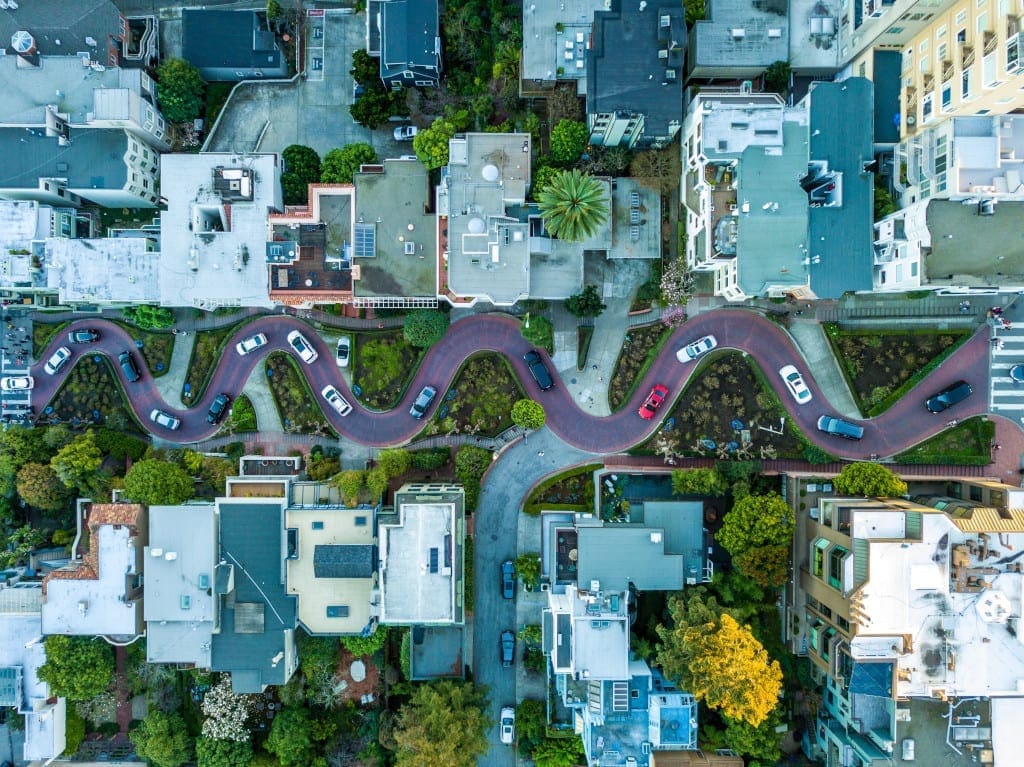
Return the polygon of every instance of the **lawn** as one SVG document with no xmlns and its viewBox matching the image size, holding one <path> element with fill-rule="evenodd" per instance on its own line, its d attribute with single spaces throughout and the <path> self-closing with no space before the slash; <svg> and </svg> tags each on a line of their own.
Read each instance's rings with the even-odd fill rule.
<svg viewBox="0 0 1024 767">
<path fill-rule="evenodd" d="M 625 337 L 622 350 L 617 360 L 610 379 L 608 395 L 609 405 L 614 412 L 632 395 L 638 381 L 657 357 L 664 343 L 671 334 L 672 329 L 660 323 L 649 325 L 630 328 Z"/>
<path fill-rule="evenodd" d="M 65 422 L 74 427 L 96 424 L 105 424 L 116 431 L 124 431 L 134 426 L 134 419 L 126 405 L 121 388 L 106 357 L 98 354 L 88 354 L 79 358 L 50 404 L 40 414 L 39 422 Z"/>
<path fill-rule="evenodd" d="M 54 337 L 57 333 L 67 328 L 70 322 L 51 323 L 34 320 L 32 329 L 33 335 L 33 357 L 37 360 L 41 358 L 42 352 Z"/>
<path fill-rule="evenodd" d="M 225 420 L 223 430 L 228 433 L 249 432 L 255 432 L 258 428 L 255 410 L 249 398 L 245 394 L 240 394 L 232 401 L 230 413 Z"/>
<path fill-rule="evenodd" d="M 168 372 L 173 350 L 175 336 L 170 331 L 160 332 L 149 332 L 130 325 L 118 322 L 117 324 L 129 334 L 136 342 L 136 349 L 142 356 L 153 378 L 160 377 Z"/>
<path fill-rule="evenodd" d="M 182 391 L 182 400 L 186 403 L 199 400 L 203 395 L 208 385 L 211 375 L 224 356 L 225 343 L 238 328 L 238 324 L 227 327 L 196 333 L 188 368 Z"/>
<path fill-rule="evenodd" d="M 446 393 L 427 429 L 429 433 L 457 433 L 495 436 L 511 426 L 511 410 L 514 403 L 525 396 L 520 384 L 503 355 L 487 352 L 475 355 L 465 362 L 456 376 L 451 389 Z"/>
<path fill-rule="evenodd" d="M 580 511 L 594 511 L 594 487 L 593 472 L 597 469 L 601 468 L 601 464 L 589 464 L 581 467 L 570 469 L 547 480 L 534 489 L 524 505 L 524 512 L 535 516 L 545 509 L 560 509 Z"/>
<path fill-rule="evenodd" d="M 320 397 L 315 397 L 298 368 L 299 364 L 290 355 L 280 352 L 275 352 L 266 359 L 265 368 L 272 394 L 285 431 L 335 436 L 336 434 L 325 418 L 320 406 Z"/>
<path fill-rule="evenodd" d="M 368 407 L 380 410 L 388 410 L 394 407 L 401 399 L 422 358 L 422 351 L 405 341 L 403 329 L 390 331 L 357 334 L 354 340 L 353 391 L 361 402 Z"/>
<path fill-rule="evenodd" d="M 638 453 L 654 452 L 666 456 L 717 457 L 721 459 L 747 459 L 802 458 L 806 442 L 802 436 L 793 430 L 789 418 L 784 428 L 780 420 L 787 413 L 772 390 L 767 387 L 760 370 L 742 353 L 726 352 L 705 359 L 695 376 L 672 408 L 662 413 L 663 420 L 674 419 L 669 429 L 662 429 L 640 447 Z M 667 403 L 679 393 L 670 387 Z"/>
<path fill-rule="evenodd" d="M 964 331 L 947 331 L 939 333 L 932 330 L 855 332 L 842 330 L 835 323 L 827 323 L 824 328 L 860 410 L 870 416 L 878 415 L 886 410 L 958 348 L 971 335 Z"/>
<path fill-rule="evenodd" d="M 991 463 L 991 446 L 995 433 L 995 424 L 983 417 L 977 417 L 966 420 L 955 427 L 946 429 L 937 435 L 895 457 L 896 463 L 909 464 L 987 465 Z"/>
</svg>

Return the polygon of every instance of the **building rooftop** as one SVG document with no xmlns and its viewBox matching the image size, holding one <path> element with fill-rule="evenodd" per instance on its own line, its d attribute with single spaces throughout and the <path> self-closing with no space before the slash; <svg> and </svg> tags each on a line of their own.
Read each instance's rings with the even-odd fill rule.
<svg viewBox="0 0 1024 767">
<path fill-rule="evenodd" d="M 442 172 L 442 183 L 438 190 L 438 214 L 447 217 L 447 229 L 442 232 L 447 241 L 447 284 L 457 296 L 485 298 L 498 305 L 509 305 L 528 296 L 530 283 L 531 225 L 507 216 L 506 205 L 524 203 L 530 182 L 531 136 L 519 133 L 501 134 L 470 133 L 450 139 L 450 163 Z"/>
<path fill-rule="evenodd" d="M 437 67 L 440 50 L 438 7 L 437 0 L 389 0 L 380 4 L 382 14 L 381 75 L 388 76 L 394 72 L 401 72 L 410 67 Z"/>
<path fill-rule="evenodd" d="M 355 193 L 356 242 L 354 263 L 358 266 L 359 279 L 353 282 L 353 291 L 358 298 L 403 297 L 435 297 L 437 291 L 438 239 L 428 172 L 420 162 L 414 159 L 385 159 L 382 163 L 354 175 Z"/>
<path fill-rule="evenodd" d="M 296 598 L 285 592 L 285 539 L 283 503 L 280 499 L 221 499 L 217 501 L 220 531 L 219 567 L 215 577 L 215 590 L 220 600 L 221 631 L 213 637 L 211 669 L 230 672 L 235 694 L 260 692 L 268 685 L 286 684 L 297 665 L 294 634 L 296 626 Z"/>
<path fill-rule="evenodd" d="M 36 50 L 41 55 L 73 55 L 80 51 L 88 51 L 102 64 L 115 63 L 108 60 L 108 50 L 112 38 L 121 36 L 120 13 L 112 0 L 31 0 L 0 12 L 0 40 L 8 54 L 17 53 L 11 44 L 12 35 L 19 31 L 27 31 L 34 37 Z"/>
<path fill-rule="evenodd" d="M 293 508 L 285 512 L 285 525 L 288 533 L 287 584 L 288 593 L 298 598 L 298 619 L 309 632 L 315 634 L 358 634 L 371 629 L 371 601 L 376 582 L 376 552 L 373 509 L 315 508 Z"/>
<path fill-rule="evenodd" d="M 841 3 L 837 0 L 790 0 L 788 12 L 789 39 L 788 60 L 794 70 L 803 73 L 817 70 L 831 72 L 839 67 L 839 47 L 837 38 Z M 899 78 L 897 73 L 897 86 Z"/>
<path fill-rule="evenodd" d="M 633 583 L 640 591 L 657 590 L 678 590 L 684 585 L 684 556 L 666 553 L 665 533 L 661 529 L 615 525 L 596 527 L 577 525 L 579 556 L 578 583 L 582 589 L 595 582 L 599 583 L 601 589 L 613 592 L 625 590 Z"/>
<path fill-rule="evenodd" d="M 586 92 L 586 73 L 585 62 L 586 50 L 590 44 L 591 27 L 596 11 L 605 7 L 604 0 L 564 0 L 558 3 L 529 1 L 523 4 L 523 50 L 522 79 L 539 81 L 576 80 L 578 92 L 582 95 Z M 564 55 L 566 40 L 572 43 L 572 58 L 567 60 Z M 562 31 L 558 31 L 557 25 L 562 25 Z"/>
<path fill-rule="evenodd" d="M 65 178 L 69 189 L 121 189 L 126 185 L 128 171 L 124 158 L 128 147 L 126 131 L 119 129 L 70 129 L 70 142 L 61 147 L 56 137 L 46 137 L 44 129 L 0 128 L 0 150 L 6 159 L 0 174 L 0 188 L 33 189 L 39 188 L 39 178 Z"/>
<path fill-rule="evenodd" d="M 548 604 L 553 621 L 548 625 L 550 642 L 546 639 L 547 646 L 552 649 L 552 660 L 555 673 L 567 673 L 581 680 L 624 680 L 629 678 L 629 634 L 628 591 L 619 592 L 602 587 L 595 591 L 569 585 L 563 593 L 549 592 Z"/>
<path fill-rule="evenodd" d="M 661 197 L 658 179 L 618 177 L 611 192 L 611 245 L 607 258 L 618 259 L 653 259 L 661 257 Z M 633 204 L 635 199 L 639 205 Z"/>
<path fill-rule="evenodd" d="M 789 59 L 789 25 L 786 0 L 710 0 L 707 4 L 707 19 L 697 21 L 690 32 L 689 69 L 704 67 L 715 68 L 744 67 L 763 68 L 776 61 Z"/>
<path fill-rule="evenodd" d="M 160 298 L 159 277 L 160 254 L 152 250 L 148 239 L 134 238 L 72 239 L 53 238 L 46 240 L 45 255 L 47 287 L 58 291 L 61 303 L 107 302 L 158 303 Z"/>
<path fill-rule="evenodd" d="M 686 31 L 682 7 L 678 5 L 646 10 L 633 0 L 614 0 L 611 11 L 598 11 L 594 16 L 593 44 L 587 55 L 587 113 L 642 113 L 644 117 L 644 135 L 667 136 L 678 130 L 682 122 L 683 111 L 682 104 L 683 62 L 686 45 Z"/>
<path fill-rule="evenodd" d="M 462 626 L 413 626 L 411 644 L 411 680 L 416 681 L 441 678 L 464 678 L 463 648 L 464 642 L 464 631 Z"/>
<path fill-rule="evenodd" d="M 927 282 L 933 284 L 1022 284 L 1024 280 L 1024 238 L 1020 238 L 1020 221 L 1024 219 L 1024 201 L 1000 201 L 993 216 L 977 216 L 977 204 L 966 205 L 961 202 L 931 199 L 927 201 L 926 219 L 929 238 L 924 244 L 931 247 L 930 255 L 922 262 Z M 969 259 L 963 257 L 965 243 L 985 242 L 986 247 L 974 249 Z"/>
<path fill-rule="evenodd" d="M 265 29 L 257 13 L 249 10 L 230 10 L 184 9 L 182 13 L 182 56 L 196 67 L 202 69 L 236 68 L 240 69 L 261 68 L 272 68 L 281 66 L 282 54 L 275 41 L 274 34 Z"/>
<path fill-rule="evenodd" d="M 227 153 L 165 154 L 161 161 L 162 195 L 168 199 L 167 211 L 161 216 L 161 241 L 160 282 L 161 304 L 168 306 L 192 306 L 208 309 L 224 306 L 270 306 L 266 251 L 268 213 L 282 209 L 277 158 L 274 154 L 240 155 Z M 237 182 L 238 190 L 219 188 L 218 179 Z"/>
<path fill-rule="evenodd" d="M 218 557 L 216 508 L 212 503 L 176 506 L 149 506 L 149 543 L 144 552 L 145 591 L 144 614 L 147 626 L 147 661 L 153 663 L 193 663 L 200 668 L 210 668 L 212 636 L 219 626 L 218 615 L 218 601 L 212 591 L 214 574 Z"/>
<path fill-rule="evenodd" d="M 692 585 L 691 581 L 701 582 L 710 579 L 710 564 L 707 557 L 708 533 L 704 526 L 704 515 L 703 503 L 699 501 L 645 501 L 642 506 L 643 512 L 643 526 L 649 529 L 662 530 L 664 537 L 664 549 L 667 554 L 680 555 L 683 559 L 683 573 L 687 583 Z"/>
<path fill-rule="evenodd" d="M 1 200 L 0 205 L 0 286 L 7 288 L 22 286 L 43 287 L 46 283 L 46 274 L 40 258 L 43 248 L 43 240 L 49 236 L 53 211 L 49 206 L 43 206 L 35 201 L 15 201 Z M 33 267 L 34 258 L 37 266 Z"/>
</svg>

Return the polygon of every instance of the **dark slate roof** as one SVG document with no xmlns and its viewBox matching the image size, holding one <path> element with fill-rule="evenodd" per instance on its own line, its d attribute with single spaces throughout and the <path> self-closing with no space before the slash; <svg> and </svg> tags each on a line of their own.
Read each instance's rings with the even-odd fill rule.
<svg viewBox="0 0 1024 767">
<path fill-rule="evenodd" d="M 275 43 L 273 35 L 262 28 L 258 15 L 253 11 L 209 10 L 193 10 L 187 9 L 182 12 L 182 57 L 198 68 L 273 68 L 280 65 L 282 54 Z"/>
<path fill-rule="evenodd" d="M 872 289 L 873 191 L 873 173 L 862 173 L 864 163 L 872 161 L 873 109 L 873 89 L 871 81 L 864 78 L 852 78 L 839 82 L 821 82 L 810 91 L 809 161 L 827 161 L 830 170 L 842 173 L 842 205 L 838 207 L 813 207 L 809 208 L 808 249 L 811 289 L 821 299 L 837 298 L 847 291 L 868 291 Z M 818 263 L 812 263 L 815 256 L 819 257 Z"/>
<path fill-rule="evenodd" d="M 11 43 L 11 36 L 18 31 L 27 31 L 34 37 L 38 55 L 73 55 L 78 52 L 89 51 L 93 59 L 102 64 L 108 64 L 107 50 L 113 36 L 120 36 L 120 13 L 112 0 L 28 0 L 18 3 L 17 10 L 0 10 L 0 43 L 9 54 L 14 53 Z M 87 36 L 97 42 L 94 46 L 86 43 Z"/>
<path fill-rule="evenodd" d="M 894 663 L 854 663 L 849 690 L 850 694 L 862 694 L 887 698 L 891 697 Z"/>
<path fill-rule="evenodd" d="M 594 14 L 593 46 L 588 53 L 587 82 L 587 110 L 589 114 L 625 111 L 645 114 L 645 135 L 667 135 L 669 121 L 681 122 L 683 113 L 682 101 L 683 63 L 687 38 L 682 7 L 676 7 L 639 10 L 639 4 L 632 2 L 622 5 L 621 0 L 616 0 L 611 11 L 599 11 Z M 669 16 L 670 27 L 660 27 L 660 18 Z M 659 50 L 669 50 L 667 59 L 659 58 Z M 666 71 L 675 70 L 675 80 L 667 78 Z"/>
<path fill-rule="evenodd" d="M 372 578 L 376 558 L 375 547 L 371 545 L 315 545 L 314 550 L 314 575 L 318 578 Z"/>
<path fill-rule="evenodd" d="M 39 177 L 68 178 L 68 188 L 122 189 L 127 179 L 127 167 L 124 161 L 127 144 L 126 132 L 121 129 L 70 129 L 70 142 L 65 146 L 60 146 L 56 137 L 46 137 L 44 128 L 0 128 L 0 153 L 4 158 L 0 171 L 0 188 L 37 188 Z"/>
<path fill-rule="evenodd" d="M 296 598 L 285 594 L 282 508 L 278 505 L 222 500 L 218 503 L 220 522 L 220 555 L 222 560 L 234 566 L 234 591 L 222 602 L 221 631 L 212 638 L 212 670 L 231 672 L 235 692 L 259 692 L 263 685 L 281 684 L 285 682 L 286 662 L 273 663 L 273 659 L 285 649 L 285 632 L 296 628 Z M 258 609 L 255 605 L 262 605 L 262 633 L 252 633 Z"/>
<path fill-rule="evenodd" d="M 438 66 L 437 41 L 439 36 L 438 7 L 437 0 L 392 0 L 382 3 L 381 75 L 386 76 L 408 69 L 430 71 L 432 77 L 437 77 L 433 69 Z"/>
<path fill-rule="evenodd" d="M 873 74 L 872 81 L 874 85 L 874 142 L 879 143 L 897 143 L 900 138 L 899 122 L 900 110 L 900 88 L 902 65 L 902 57 L 900 51 L 877 50 L 873 51 Z"/>
</svg>

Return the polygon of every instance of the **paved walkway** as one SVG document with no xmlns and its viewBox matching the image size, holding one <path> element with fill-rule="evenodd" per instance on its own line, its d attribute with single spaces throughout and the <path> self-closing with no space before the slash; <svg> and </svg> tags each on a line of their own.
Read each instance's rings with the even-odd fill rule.
<svg viewBox="0 0 1024 767">
<path fill-rule="evenodd" d="M 256 414 L 257 424 L 259 431 L 278 432 L 283 431 L 283 426 L 272 395 L 267 378 L 264 365 L 257 365 L 251 371 L 241 391 L 250 399 Z"/>
<path fill-rule="evenodd" d="M 153 379 L 155 385 L 164 401 L 176 408 L 182 408 L 186 407 L 181 398 L 181 394 L 195 342 L 195 332 L 178 333 L 175 337 L 172 355 L 167 372 L 163 375 Z"/>
<path fill-rule="evenodd" d="M 809 318 L 805 319 L 792 320 L 789 327 L 789 334 L 803 357 L 808 370 L 813 372 L 815 378 L 833 409 L 843 416 L 850 418 L 863 418 L 856 404 L 821 324 L 815 320 Z"/>
</svg>

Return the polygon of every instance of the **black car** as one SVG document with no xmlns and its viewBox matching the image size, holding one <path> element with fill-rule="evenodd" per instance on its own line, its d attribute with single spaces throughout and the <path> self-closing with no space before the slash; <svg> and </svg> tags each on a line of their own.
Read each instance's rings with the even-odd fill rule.
<svg viewBox="0 0 1024 767">
<path fill-rule="evenodd" d="M 93 343 L 99 340 L 100 336 L 99 331 L 92 329 L 78 329 L 69 332 L 68 339 L 70 343 L 75 344 Z"/>
<path fill-rule="evenodd" d="M 863 436 L 864 428 L 858 425 L 848 422 L 836 417 L 827 415 L 821 415 L 816 423 L 819 430 L 828 434 L 854 440 L 860 440 Z"/>
<path fill-rule="evenodd" d="M 514 598 L 516 574 L 514 563 L 510 560 L 504 562 L 501 566 L 501 574 L 502 592 L 503 598 L 508 599 Z"/>
<path fill-rule="evenodd" d="M 206 419 L 209 424 L 218 424 L 227 410 L 231 399 L 229 395 L 225 393 L 220 393 L 213 401 L 207 414 Z"/>
<path fill-rule="evenodd" d="M 543 360 L 540 354 L 537 350 L 532 350 L 524 355 L 524 360 L 527 364 L 531 374 L 537 383 L 541 390 L 548 390 L 554 386 L 554 381 Z"/>
<path fill-rule="evenodd" d="M 130 351 L 125 350 L 119 354 L 118 361 L 121 368 L 128 382 L 133 383 L 137 381 L 142 377 Z"/>
<path fill-rule="evenodd" d="M 926 409 L 932 413 L 940 413 L 965 399 L 973 393 L 972 387 L 965 381 L 961 380 L 954 383 L 942 390 L 938 392 L 926 400 L 925 405 Z"/>
<path fill-rule="evenodd" d="M 513 665 L 515 644 L 515 635 L 511 629 L 502 630 L 500 643 L 502 667 L 507 669 Z"/>
</svg>

